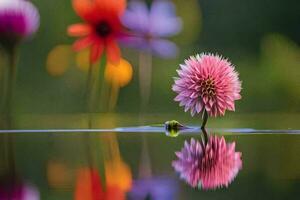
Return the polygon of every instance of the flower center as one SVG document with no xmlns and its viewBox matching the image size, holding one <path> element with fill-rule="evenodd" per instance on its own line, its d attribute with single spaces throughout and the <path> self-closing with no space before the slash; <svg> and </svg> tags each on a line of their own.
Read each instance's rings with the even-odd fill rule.
<svg viewBox="0 0 300 200">
<path fill-rule="evenodd" d="M 206 96 L 207 97 L 211 98 L 215 96 L 216 94 L 216 90 L 214 80 L 213 81 L 210 77 L 207 79 L 203 80 L 200 82 L 201 94 L 202 97 Z"/>
<path fill-rule="evenodd" d="M 101 37 L 107 37 L 112 31 L 111 27 L 110 26 L 107 22 L 104 21 L 100 22 L 97 26 L 96 24 L 96 29 L 95 29 L 97 34 Z"/>
</svg>

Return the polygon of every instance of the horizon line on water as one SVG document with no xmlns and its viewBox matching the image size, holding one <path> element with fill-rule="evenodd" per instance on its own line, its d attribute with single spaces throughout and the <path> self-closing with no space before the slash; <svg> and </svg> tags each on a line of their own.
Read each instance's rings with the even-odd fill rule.
<svg viewBox="0 0 300 200">
<path fill-rule="evenodd" d="M 71 129 L 18 129 L 4 130 L 0 130 L 0 134 L 3 133 L 107 133 L 111 132 L 122 133 L 165 133 L 166 131 L 163 124 L 156 126 L 147 126 L 125 127 L 120 127 L 108 129 L 102 129 L 98 128 L 92 129 L 75 129 L 69 128 Z M 219 128 L 207 128 L 207 131 L 218 134 L 231 135 L 241 135 L 248 134 L 246 135 L 255 134 L 277 134 L 300 135 L 300 129 L 263 129 L 241 128 L 225 128 L 227 129 Z M 188 126 L 178 132 L 185 134 L 197 134 L 201 132 L 200 127 L 196 126 Z"/>
</svg>

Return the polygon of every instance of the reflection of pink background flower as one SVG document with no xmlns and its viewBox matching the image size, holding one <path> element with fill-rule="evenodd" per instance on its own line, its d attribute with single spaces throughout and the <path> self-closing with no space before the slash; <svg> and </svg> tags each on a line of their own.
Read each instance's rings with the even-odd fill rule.
<svg viewBox="0 0 300 200">
<path fill-rule="evenodd" d="M 233 180 L 242 167 L 241 152 L 235 152 L 235 142 L 226 144 L 224 137 L 210 136 L 209 140 L 204 150 L 199 142 L 193 139 L 192 138 L 190 144 L 186 141 L 184 146 L 181 151 L 176 153 L 179 160 L 173 161 L 173 166 L 177 172 L 179 172 L 182 179 L 183 179 L 189 184 L 193 187 L 200 187 L 204 189 L 212 189 L 224 186 L 228 186 Z"/>
<path fill-rule="evenodd" d="M 191 56 L 189 59 L 185 60 L 185 64 L 180 65 L 182 69 L 178 70 L 179 78 L 176 78 L 172 90 L 178 94 L 174 100 L 180 102 L 180 106 L 185 106 L 185 111 L 190 110 L 192 116 L 197 113 L 201 112 L 205 109 L 210 116 L 220 116 L 224 115 L 226 110 L 234 111 L 235 109 L 234 101 L 240 99 L 241 83 L 238 78 L 238 74 L 232 65 L 228 60 L 216 55 L 210 54 L 200 54 L 202 55 Z"/>
<path fill-rule="evenodd" d="M 18 183 L 19 184 L 11 185 L 1 185 L 0 188 L 0 200 L 39 200 L 40 198 L 39 192 L 34 186 L 26 184 Z"/>
<path fill-rule="evenodd" d="M 12 39 L 28 37 L 32 34 L 37 31 L 39 24 L 39 14 L 37 10 L 32 3 L 27 1 L 21 0 L 1 0 L 0 3 L 0 37 L 8 37 Z"/>
</svg>

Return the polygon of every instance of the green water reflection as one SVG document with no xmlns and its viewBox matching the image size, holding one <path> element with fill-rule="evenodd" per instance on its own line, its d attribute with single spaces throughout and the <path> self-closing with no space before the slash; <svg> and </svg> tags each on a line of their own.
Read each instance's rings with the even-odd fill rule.
<svg viewBox="0 0 300 200">
<path fill-rule="evenodd" d="M 300 135 L 290 135 L 280 134 L 260 135 L 234 134 L 225 136 L 227 142 L 236 141 L 236 150 L 242 152 L 243 168 L 233 182 L 228 188 L 218 189 L 214 191 L 203 191 L 193 189 L 183 182 L 173 170 L 171 163 L 175 158 L 174 152 L 180 150 L 185 139 L 189 139 L 191 135 L 181 135 L 175 138 L 166 137 L 164 133 L 108 133 L 89 133 L 88 141 L 84 139 L 87 133 L 27 133 L 25 134 L 12 134 L 14 150 L 14 159 L 17 175 L 23 180 L 34 185 L 40 193 L 41 199 L 74 199 L 76 184 L 76 176 L 79 169 L 91 166 L 91 158 L 93 167 L 98 171 L 104 186 L 106 181 L 107 171 L 105 169 L 107 158 L 120 158 L 120 163 L 125 163 L 130 170 L 133 180 L 140 178 L 140 169 L 141 163 L 151 161 L 151 177 L 166 177 L 173 180 L 175 187 L 179 187 L 176 191 L 178 199 L 282 199 L 294 199 L 299 193 L 298 189 L 300 185 Z M 297 127 L 295 116 L 282 120 L 281 116 L 289 116 L 280 114 L 276 115 L 265 115 L 257 115 L 255 119 L 250 115 L 228 118 L 222 121 L 214 120 L 209 121 L 208 127 L 223 127 L 227 128 L 238 127 L 249 127 L 256 122 L 256 126 L 251 127 L 256 128 L 288 129 L 290 127 Z M 19 117 L 19 127 L 41 128 L 46 127 L 59 128 L 63 127 L 74 128 L 85 128 L 84 114 L 77 116 L 57 116 L 56 120 L 48 121 L 54 116 L 35 116 Z M 119 115 L 102 115 L 95 117 L 95 126 L 103 128 L 110 128 L 116 125 L 124 126 L 145 124 L 136 122 L 136 116 L 126 117 Z M 7 167 L 7 151 L 5 151 L 8 143 L 1 139 L 0 173 L 5 174 Z M 148 116 L 143 118 L 148 124 L 162 122 L 166 119 L 171 119 L 164 116 Z M 120 167 L 121 172 L 112 172 L 114 179 L 126 180 L 122 187 L 127 184 L 128 176 L 124 176 L 124 167 Z M 143 145 L 146 140 L 149 154 L 149 161 L 140 158 L 144 150 Z M 118 144 L 111 139 L 105 140 L 117 136 Z M 201 134 L 192 136 L 199 139 Z M 108 151 L 102 148 L 108 145 Z M 198 124 L 193 120 L 191 123 Z M 188 119 L 181 119 L 182 122 Z M 1 134 L 2 138 L 6 135 Z M 116 166 L 124 166 L 118 164 Z"/>
</svg>

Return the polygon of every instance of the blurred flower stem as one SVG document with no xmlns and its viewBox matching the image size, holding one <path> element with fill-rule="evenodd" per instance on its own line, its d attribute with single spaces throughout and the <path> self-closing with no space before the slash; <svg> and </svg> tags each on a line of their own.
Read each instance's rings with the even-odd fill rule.
<svg viewBox="0 0 300 200">
<path fill-rule="evenodd" d="M 139 80 L 141 103 L 140 108 L 141 112 L 145 112 L 146 109 L 149 102 L 151 91 L 152 69 L 152 55 L 150 51 L 141 51 L 139 54 Z M 140 162 L 139 169 L 139 174 L 140 178 L 149 178 L 152 176 L 151 161 L 149 154 L 149 149 L 146 137 L 143 134 L 142 139 L 142 149 Z"/>
<path fill-rule="evenodd" d="M 16 52 L 17 50 L 15 46 L 6 49 L 8 62 L 8 66 L 5 70 L 5 73 L 3 81 L 4 81 L 3 86 L 4 84 L 3 99 L 3 110 L 5 114 L 6 122 L 6 128 L 12 128 L 12 107 L 13 97 L 14 91 L 13 93 L 16 76 L 16 70 L 17 54 Z"/>
<path fill-rule="evenodd" d="M 16 77 L 17 52 L 17 49 L 15 45 L 12 45 L 6 48 L 7 60 L 7 66 L 4 70 L 4 74 L 3 83 L 4 87 L 3 96 L 3 105 L 4 119 L 5 117 L 4 123 L 2 128 L 6 129 L 10 129 L 14 128 L 12 112 L 13 112 L 13 108 L 12 106 L 13 100 L 14 88 Z M 6 150 L 8 166 L 8 173 L 13 179 L 16 175 L 15 164 L 14 141 L 14 137 L 11 133 L 6 133 L 4 137 L 5 137 L 7 150 Z"/>
<path fill-rule="evenodd" d="M 118 140 L 116 134 L 112 132 L 112 133 L 105 134 L 100 138 L 103 139 L 103 145 L 102 143 L 103 149 L 103 155 L 105 160 L 121 160 L 121 156 L 119 148 Z"/>
<path fill-rule="evenodd" d="M 95 90 L 100 91 L 100 94 L 96 96 L 95 100 L 98 105 L 99 110 L 103 112 L 107 111 L 107 102 L 109 98 L 108 99 L 108 94 L 109 86 L 106 82 L 104 76 L 105 71 L 107 66 L 107 59 L 105 58 L 106 59 L 101 59 L 100 69 L 98 71 L 98 75 L 97 84 L 98 88 Z"/>
<path fill-rule="evenodd" d="M 103 92 L 106 88 L 103 74 L 106 63 L 106 59 L 102 58 L 99 65 L 95 65 L 90 62 L 89 68 L 88 70 L 86 87 L 85 96 L 86 100 L 87 112 L 89 116 L 89 128 L 92 128 L 92 113 L 93 113 L 97 112 L 98 108 L 102 109 L 103 99 L 102 101 Z"/>
<path fill-rule="evenodd" d="M 151 161 L 150 157 L 148 143 L 147 144 L 147 139 L 143 134 L 142 141 L 142 149 L 140 162 L 139 167 L 139 178 L 151 178 L 152 176 L 152 172 Z"/>
<path fill-rule="evenodd" d="M 119 90 L 119 86 L 117 82 L 112 82 L 110 86 L 110 90 L 109 105 L 109 111 L 113 111 L 116 106 L 116 105 L 118 98 Z"/>
<path fill-rule="evenodd" d="M 92 93 L 93 81 L 94 83 L 93 78 L 93 65 L 90 61 L 89 65 L 87 77 L 86 89 L 85 91 L 86 99 L 87 111 L 89 114 L 92 110 Z"/>
<path fill-rule="evenodd" d="M 139 55 L 139 75 L 140 87 L 141 107 L 141 111 L 145 111 L 146 108 L 149 102 L 150 95 L 151 91 L 152 69 L 152 57 L 151 52 L 145 52 L 140 52 Z"/>
<path fill-rule="evenodd" d="M 86 88 L 85 93 L 87 118 L 88 122 L 88 128 L 93 128 L 93 118 L 92 114 L 96 112 L 97 110 L 97 106 L 96 102 L 98 99 L 99 94 L 98 92 L 100 87 L 99 83 L 103 82 L 103 77 L 102 73 L 103 74 L 101 69 L 104 68 L 105 64 L 105 59 L 101 59 L 100 65 L 94 65 L 90 60 L 89 65 L 87 77 Z M 91 148 L 91 133 L 86 133 L 84 134 L 83 135 L 83 140 L 85 147 L 87 158 L 88 163 L 91 168 L 93 167 L 95 163 Z"/>
<path fill-rule="evenodd" d="M 87 79 L 85 94 L 86 104 L 88 119 L 88 128 L 92 128 L 92 118 L 91 114 L 93 110 L 92 95 L 93 88 L 94 82 L 93 71 L 94 67 L 92 63 L 90 62 L 88 70 Z"/>
</svg>

